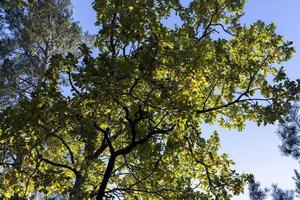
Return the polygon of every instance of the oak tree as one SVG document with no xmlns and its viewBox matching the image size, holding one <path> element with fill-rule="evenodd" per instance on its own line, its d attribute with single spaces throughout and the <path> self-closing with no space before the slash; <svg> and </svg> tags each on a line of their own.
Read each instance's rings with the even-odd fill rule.
<svg viewBox="0 0 300 200">
<path fill-rule="evenodd" d="M 7 199 L 17 196 L 31 199 L 39 194 L 50 197 L 72 199 L 226 199 L 241 193 L 248 176 L 244 174 L 239 174 L 232 169 L 233 162 L 228 155 L 219 153 L 220 142 L 217 133 L 213 132 L 209 138 L 205 138 L 201 132 L 201 125 L 219 123 L 223 128 L 243 130 L 247 119 L 262 124 L 274 123 L 286 110 L 299 90 L 299 83 L 289 80 L 284 73 L 284 69 L 276 66 L 292 57 L 293 50 L 291 43 L 284 40 L 282 36 L 276 34 L 274 24 L 266 24 L 260 21 L 248 26 L 240 24 L 239 20 L 243 12 L 244 0 L 194 0 L 185 8 L 179 0 L 96 0 L 93 5 L 96 13 L 99 30 L 95 45 L 99 53 L 95 56 L 87 45 L 82 44 L 77 53 L 53 54 L 40 88 L 21 98 L 16 105 L 8 107 L 1 111 L 0 120 L 1 169 L 0 182 L 1 195 Z M 178 24 L 170 28 L 164 21 L 175 15 L 178 19 Z M 70 89 L 70 93 L 62 92 L 63 87 Z"/>
</svg>

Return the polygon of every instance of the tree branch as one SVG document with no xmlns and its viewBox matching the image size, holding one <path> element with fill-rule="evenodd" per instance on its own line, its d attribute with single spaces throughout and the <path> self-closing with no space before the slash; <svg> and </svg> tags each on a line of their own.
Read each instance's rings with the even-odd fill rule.
<svg viewBox="0 0 300 200">
<path fill-rule="evenodd" d="M 60 140 L 63 144 L 68 150 L 70 155 L 72 165 L 73 164 L 75 163 L 74 159 L 74 155 L 71 149 L 67 143 L 65 142 L 63 138 L 55 134 L 52 134 L 53 137 L 55 137 Z"/>
</svg>

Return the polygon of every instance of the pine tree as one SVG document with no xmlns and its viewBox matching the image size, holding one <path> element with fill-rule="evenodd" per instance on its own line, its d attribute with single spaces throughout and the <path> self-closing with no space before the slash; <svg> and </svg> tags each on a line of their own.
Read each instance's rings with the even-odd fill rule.
<svg viewBox="0 0 300 200">
<path fill-rule="evenodd" d="M 253 175 L 249 177 L 249 181 L 248 186 L 249 196 L 250 200 L 263 200 L 267 198 L 268 190 L 267 188 L 262 189 L 260 183 L 255 181 L 255 179 Z"/>
<path fill-rule="evenodd" d="M 278 132 L 278 134 L 282 142 L 281 146 L 280 147 L 281 152 L 286 156 L 290 156 L 299 162 L 300 160 L 300 123 L 299 106 L 297 101 L 293 106 L 290 107 L 288 114 L 284 117 L 279 125 Z M 294 169 L 295 175 L 293 178 L 295 181 L 296 188 L 295 192 L 298 197 L 300 194 L 300 176 L 298 171 Z"/>
<path fill-rule="evenodd" d="M 46 72 L 49 68 L 50 60 L 53 55 L 58 54 L 64 54 L 68 52 L 74 52 L 80 43 L 84 42 L 85 37 L 77 23 L 72 21 L 71 0 L 37 0 L 25 7 L 19 6 L 18 1 L 10 1 L 8 6 L 0 7 L 0 106 L 5 104 L 15 102 L 19 99 L 41 87 L 47 76 Z"/>
<path fill-rule="evenodd" d="M 271 195 L 273 199 L 274 200 L 293 200 L 294 198 L 294 192 L 290 190 L 287 190 L 285 191 L 277 186 L 278 185 L 272 185 L 272 191 Z"/>
</svg>

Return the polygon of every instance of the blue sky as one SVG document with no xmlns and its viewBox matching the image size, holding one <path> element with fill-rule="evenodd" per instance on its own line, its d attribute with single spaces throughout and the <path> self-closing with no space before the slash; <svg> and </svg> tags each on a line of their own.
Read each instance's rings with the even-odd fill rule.
<svg viewBox="0 0 300 200">
<path fill-rule="evenodd" d="M 222 152 L 229 153 L 231 158 L 236 162 L 235 168 L 240 172 L 246 172 L 253 173 L 263 186 L 269 186 L 273 183 L 278 183 L 279 186 L 286 189 L 290 189 L 294 188 L 294 182 L 292 179 L 293 173 L 293 169 L 297 168 L 300 169 L 299 163 L 291 158 L 281 156 L 278 147 L 280 141 L 276 134 L 277 125 L 262 127 L 257 127 L 256 124 L 248 122 L 246 129 L 242 132 L 238 132 L 233 130 L 227 131 L 216 126 L 212 127 L 207 127 L 202 131 L 212 132 L 217 129 L 221 137 Z M 294 42 L 294 47 L 300 51 L 300 0 L 248 0 L 245 9 L 245 15 L 242 19 L 242 23 L 250 24 L 258 20 L 264 21 L 268 23 L 273 22 L 277 25 L 277 33 L 284 36 L 288 40 Z M 83 29 L 93 33 L 97 33 L 98 29 L 94 24 L 96 18 L 95 14 L 90 5 L 93 0 L 73 0 L 74 10 L 74 19 L 79 22 Z M 300 55 L 297 51 L 291 60 L 284 64 L 287 74 L 293 79 L 300 78 Z M 247 194 L 234 198 L 235 199 L 248 199 Z"/>
<path fill-rule="evenodd" d="M 294 182 L 291 177 L 293 176 L 293 169 L 297 168 L 300 169 L 299 163 L 290 158 L 281 156 L 278 147 L 280 141 L 276 134 L 277 125 L 264 127 L 258 127 L 252 123 L 248 123 L 246 129 L 241 133 L 236 133 L 233 131 L 219 131 L 222 138 L 223 151 L 228 152 L 236 163 L 237 171 L 244 171 L 253 173 L 260 182 L 265 186 L 269 186 L 273 183 L 278 183 L 279 186 L 283 188 L 294 188 Z M 300 0 L 249 0 L 245 8 L 245 15 L 242 19 L 242 21 L 248 24 L 258 20 L 262 20 L 268 23 L 273 22 L 277 25 L 277 33 L 284 36 L 288 40 L 293 41 L 296 52 L 291 60 L 284 64 L 287 74 L 293 79 L 300 78 L 300 58 L 299 54 L 300 50 L 300 11 Z M 235 198 L 238 199 L 248 199 L 246 198 Z"/>
</svg>

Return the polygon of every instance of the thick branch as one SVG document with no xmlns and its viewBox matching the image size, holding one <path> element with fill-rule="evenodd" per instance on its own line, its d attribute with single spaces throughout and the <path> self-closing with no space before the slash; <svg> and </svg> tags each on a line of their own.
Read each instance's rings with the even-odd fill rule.
<svg viewBox="0 0 300 200">
<path fill-rule="evenodd" d="M 38 155 L 39 159 L 46 163 L 54 166 L 57 167 L 71 170 L 75 175 L 79 173 L 76 169 L 71 167 L 68 165 L 54 162 L 45 158 L 40 154 L 38 152 Z"/>
<path fill-rule="evenodd" d="M 106 168 L 99 190 L 98 190 L 96 199 L 99 200 L 103 200 L 103 199 L 105 196 L 105 192 L 108 182 L 113 170 L 116 159 L 119 155 L 123 155 L 128 154 L 137 146 L 145 143 L 152 137 L 157 134 L 164 134 L 168 133 L 173 130 L 175 126 L 172 126 L 171 128 L 164 130 L 155 130 L 151 131 L 143 138 L 138 141 L 131 141 L 131 143 L 127 146 L 121 149 L 117 150 L 113 152 L 112 153 Z"/>
<path fill-rule="evenodd" d="M 108 128 L 105 130 L 98 126 L 96 122 L 94 122 L 93 125 L 96 129 L 97 130 L 103 133 L 104 135 L 104 137 L 109 148 L 111 153 L 115 153 L 113 152 L 115 151 L 110 139 L 109 134 L 109 130 Z"/>
<path fill-rule="evenodd" d="M 111 156 L 107 165 L 106 170 L 103 177 L 99 190 L 98 190 L 96 199 L 99 200 L 103 200 L 103 199 L 105 196 L 105 190 L 107 187 L 108 182 L 110 177 L 113 170 L 116 159 L 117 156 L 114 154 L 112 155 Z"/>
</svg>

